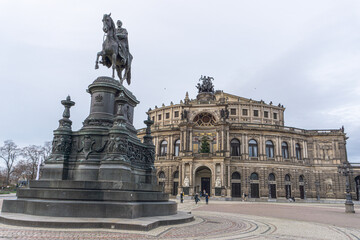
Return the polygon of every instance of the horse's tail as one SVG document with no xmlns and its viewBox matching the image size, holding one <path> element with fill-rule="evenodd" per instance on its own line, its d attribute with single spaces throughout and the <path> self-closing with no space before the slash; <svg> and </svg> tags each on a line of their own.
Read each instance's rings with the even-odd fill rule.
<svg viewBox="0 0 360 240">
<path fill-rule="evenodd" d="M 131 81 L 131 67 L 129 67 L 126 80 L 127 80 L 128 85 L 130 85 Z"/>
</svg>

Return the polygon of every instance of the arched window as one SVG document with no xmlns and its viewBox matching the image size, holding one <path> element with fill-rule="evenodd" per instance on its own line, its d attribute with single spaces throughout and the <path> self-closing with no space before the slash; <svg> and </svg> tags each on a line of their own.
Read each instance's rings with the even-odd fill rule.
<svg viewBox="0 0 360 240">
<path fill-rule="evenodd" d="M 238 172 L 234 172 L 232 175 L 232 179 L 241 179 L 240 174 Z"/>
<path fill-rule="evenodd" d="M 258 174 L 254 172 L 254 174 L 253 172 L 250 176 L 250 180 L 259 180 Z"/>
<path fill-rule="evenodd" d="M 291 191 L 291 178 L 289 174 L 286 174 L 285 177 L 285 195 L 287 199 L 291 198 L 291 194 L 292 196 Z"/>
<path fill-rule="evenodd" d="M 232 139 L 230 143 L 231 147 L 231 156 L 240 156 L 240 142 L 239 140 L 234 138 L 235 139 Z"/>
<path fill-rule="evenodd" d="M 304 177 L 305 176 L 301 175 L 299 177 L 299 187 L 300 197 L 301 199 L 305 199 L 305 188 Z"/>
<path fill-rule="evenodd" d="M 285 176 L 285 180 L 286 182 L 290 182 L 291 180 L 291 178 L 289 174 L 286 174 Z"/>
<path fill-rule="evenodd" d="M 175 141 L 174 146 L 174 156 L 179 156 L 180 148 L 180 139 L 179 139 Z"/>
<path fill-rule="evenodd" d="M 159 171 L 159 179 L 164 179 L 165 178 L 165 174 L 162 170 L 160 173 Z"/>
<path fill-rule="evenodd" d="M 200 126 L 212 126 L 214 125 L 216 121 L 214 117 L 214 116 L 209 113 L 199 113 L 193 120 L 193 122 Z"/>
<path fill-rule="evenodd" d="M 299 177 L 299 182 L 304 182 L 304 177 L 305 176 L 301 175 Z"/>
<path fill-rule="evenodd" d="M 298 143 L 296 144 L 295 145 L 296 159 L 299 160 L 301 160 L 301 148 L 299 144 Z"/>
<path fill-rule="evenodd" d="M 271 181 L 275 181 L 275 175 L 272 173 L 270 173 L 268 177 L 268 180 Z"/>
<path fill-rule="evenodd" d="M 288 144 L 286 142 L 282 142 L 282 156 L 284 159 L 288 159 L 289 158 L 288 149 Z"/>
<path fill-rule="evenodd" d="M 270 173 L 268 177 L 268 182 L 269 186 L 268 184 L 269 190 L 269 198 L 275 199 L 276 197 L 276 188 L 275 175 L 272 173 Z"/>
<path fill-rule="evenodd" d="M 178 179 L 179 177 L 179 172 L 177 171 L 175 171 L 173 175 L 174 180 L 175 179 Z"/>
<path fill-rule="evenodd" d="M 268 140 L 267 142 L 266 140 L 266 154 L 268 158 L 274 158 L 274 146 L 272 141 Z"/>
<path fill-rule="evenodd" d="M 234 197 L 241 197 L 241 177 L 239 173 L 238 172 L 234 172 L 231 176 L 231 192 L 232 190 L 231 196 Z"/>
<path fill-rule="evenodd" d="M 160 145 L 160 155 L 162 156 L 166 156 L 167 154 L 167 145 L 169 143 L 165 140 L 163 140 Z"/>
<path fill-rule="evenodd" d="M 252 138 L 249 142 L 249 157 L 257 157 L 258 155 L 258 149 L 257 142 L 253 139 Z"/>
</svg>

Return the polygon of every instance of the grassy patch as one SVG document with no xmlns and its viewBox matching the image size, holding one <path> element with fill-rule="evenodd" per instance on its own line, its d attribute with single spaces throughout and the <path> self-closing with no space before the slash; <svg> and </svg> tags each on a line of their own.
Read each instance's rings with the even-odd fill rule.
<svg viewBox="0 0 360 240">
<path fill-rule="evenodd" d="M 9 190 L 11 191 L 0 191 L 0 194 L 5 194 L 16 193 L 16 191 Z"/>
</svg>

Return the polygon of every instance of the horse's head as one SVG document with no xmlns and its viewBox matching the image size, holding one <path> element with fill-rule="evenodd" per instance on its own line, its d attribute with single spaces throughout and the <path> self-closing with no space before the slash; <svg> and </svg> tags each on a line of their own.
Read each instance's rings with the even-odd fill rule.
<svg viewBox="0 0 360 240">
<path fill-rule="evenodd" d="M 109 14 L 104 14 L 102 21 L 103 23 L 103 30 L 105 33 L 109 33 L 107 32 L 111 29 L 115 30 L 113 29 L 115 29 L 115 25 L 111 17 L 111 13 Z"/>
</svg>

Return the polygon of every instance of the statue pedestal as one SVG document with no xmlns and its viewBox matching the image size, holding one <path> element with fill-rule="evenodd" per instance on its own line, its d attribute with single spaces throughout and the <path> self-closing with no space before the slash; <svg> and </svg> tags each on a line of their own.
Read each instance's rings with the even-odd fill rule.
<svg viewBox="0 0 360 240">
<path fill-rule="evenodd" d="M 95 218 L 106 225 L 102 219 L 115 218 L 129 219 L 162 216 L 163 223 L 171 224 L 170 219 L 176 219 L 176 223 L 185 222 L 193 220 L 193 216 L 189 214 L 177 214 L 177 203 L 169 200 L 168 194 L 163 193 L 161 187 L 157 185 L 154 164 L 155 147 L 152 143 L 152 137 L 150 132 L 151 120 L 144 121 L 149 126 L 143 143 L 137 137 L 133 122 L 134 107 L 139 103 L 134 95 L 117 81 L 107 77 L 99 77 L 89 87 L 88 91 L 91 95 L 91 106 L 90 114 L 84 122 L 83 128 L 75 132 L 71 131 L 71 125 L 69 109 L 67 118 L 60 121 L 60 126 L 54 133 L 53 147 L 51 156 L 45 163 L 41 179 L 37 181 L 31 181 L 28 188 L 18 188 L 16 200 L 4 200 L 0 220 L 4 223 L 14 223 L 22 225 L 33 226 L 43 223 L 42 227 L 56 226 L 54 218 L 70 217 L 75 218 Z M 35 220 L 31 221 L 20 220 L 24 218 L 31 219 L 31 215 L 37 220 L 41 216 L 47 216 L 46 220 L 35 224 Z M 83 224 L 77 224 L 77 227 L 89 227 L 88 221 Z M 154 222 L 149 228 L 157 226 L 155 217 Z M 166 222 L 166 216 L 173 216 Z M 122 229 L 126 229 L 126 225 L 122 225 Z M 75 104 L 69 100 L 70 104 Z M 64 222 L 62 226 L 67 226 Z M 105 225 L 95 225 L 101 227 Z"/>
<path fill-rule="evenodd" d="M 352 203 L 347 203 L 346 201 L 345 206 L 345 212 L 348 213 L 355 213 L 354 206 L 354 204 Z"/>
</svg>

